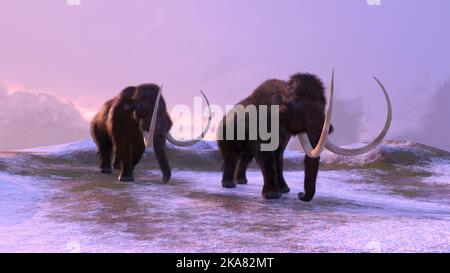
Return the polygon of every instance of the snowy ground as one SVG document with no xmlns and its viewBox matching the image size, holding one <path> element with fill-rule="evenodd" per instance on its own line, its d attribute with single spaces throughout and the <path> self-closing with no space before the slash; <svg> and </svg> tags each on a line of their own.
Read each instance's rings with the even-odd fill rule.
<svg viewBox="0 0 450 273">
<path fill-rule="evenodd" d="M 305 203 L 297 200 L 297 193 L 302 190 L 303 173 L 300 153 L 287 152 L 285 176 L 292 192 L 277 200 L 264 200 L 260 193 L 262 186 L 261 175 L 254 164 L 248 174 L 249 184 L 233 189 L 223 189 L 220 185 L 220 157 L 213 143 L 199 143 L 194 150 L 169 148 L 169 157 L 174 168 L 172 181 L 165 185 L 160 182 L 160 173 L 155 164 L 154 155 L 148 152 L 136 172 L 136 181 L 132 183 L 117 183 L 117 175 L 101 175 L 97 172 L 95 149 L 90 140 L 72 144 L 0 154 L 0 252 L 228 252 L 450 252 L 450 154 L 429 147 L 407 142 L 388 142 L 370 154 L 355 158 L 345 158 L 327 154 L 323 156 L 316 197 L 311 203 Z"/>
</svg>

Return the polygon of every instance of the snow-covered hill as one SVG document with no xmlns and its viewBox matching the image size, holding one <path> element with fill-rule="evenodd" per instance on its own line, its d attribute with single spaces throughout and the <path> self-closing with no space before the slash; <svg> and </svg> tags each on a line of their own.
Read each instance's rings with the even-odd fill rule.
<svg viewBox="0 0 450 273">
<path fill-rule="evenodd" d="M 367 168 L 408 168 L 412 170 L 421 170 L 425 172 L 444 174 L 448 173 L 448 167 L 450 160 L 450 152 L 449 152 L 425 145 L 406 141 L 386 141 L 375 149 L 363 155 L 349 157 L 347 156 L 342 156 L 326 151 L 321 155 L 321 163 L 323 167 L 332 169 Z M 39 155 L 54 158 L 60 157 L 65 158 L 72 158 L 76 160 L 77 156 L 90 155 L 96 152 L 96 147 L 92 140 L 83 140 L 67 144 L 21 150 L 16 151 L 20 153 Z M 170 154 L 174 157 L 181 157 L 185 156 L 189 157 L 194 156 L 194 159 L 217 163 L 219 169 L 221 160 L 216 141 L 201 141 L 194 145 L 189 147 L 177 147 L 167 142 L 167 148 Z M 302 162 L 304 154 L 300 151 L 287 150 L 285 153 L 285 159 L 287 162 L 287 168 L 294 170 L 302 167 Z M 353 144 L 345 147 L 356 148 L 364 144 Z M 150 157 L 153 155 L 152 151 L 148 149 L 147 156 Z M 205 165 L 200 165 L 199 167 L 203 166 L 207 169 Z M 179 167 L 183 168 L 183 163 Z M 256 165 L 251 166 L 256 168 Z"/>
</svg>

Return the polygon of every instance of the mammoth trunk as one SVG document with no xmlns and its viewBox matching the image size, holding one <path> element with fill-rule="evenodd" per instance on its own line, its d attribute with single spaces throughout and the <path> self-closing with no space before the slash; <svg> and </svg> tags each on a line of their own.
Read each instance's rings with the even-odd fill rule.
<svg viewBox="0 0 450 273">
<path fill-rule="evenodd" d="M 320 156 L 311 157 L 311 156 L 305 153 L 304 164 L 304 192 L 300 192 L 298 195 L 299 199 L 303 201 L 308 202 L 312 200 L 315 194 L 316 186 L 316 182 L 319 169 Z M 311 124 L 312 128 L 308 134 L 310 137 L 309 139 L 312 144 L 318 146 L 319 139 L 321 138 L 320 125 L 324 119 L 324 117 L 316 124 Z"/>
<path fill-rule="evenodd" d="M 308 156 L 305 156 L 304 163 L 304 173 L 305 171 L 304 180 L 304 193 L 299 193 L 299 199 L 303 201 L 308 202 L 312 200 L 314 196 L 315 192 L 316 185 L 316 181 L 319 169 L 319 165 L 320 157 L 318 158 L 312 158 Z"/>
</svg>

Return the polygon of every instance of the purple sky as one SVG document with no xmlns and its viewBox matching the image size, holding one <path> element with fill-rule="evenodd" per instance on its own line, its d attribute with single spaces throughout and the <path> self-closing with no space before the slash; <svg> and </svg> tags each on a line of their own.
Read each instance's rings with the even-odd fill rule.
<svg viewBox="0 0 450 273">
<path fill-rule="evenodd" d="M 336 97 L 346 109 L 337 110 L 335 123 L 342 124 L 346 134 L 356 134 L 360 140 L 368 140 L 381 129 L 386 113 L 383 98 L 371 76 L 375 75 L 381 79 L 390 92 L 394 109 L 394 121 L 388 138 L 409 138 L 450 150 L 450 130 L 448 122 L 441 126 L 448 117 L 440 117 L 449 113 L 435 108 L 449 106 L 450 102 L 442 102 L 439 98 L 449 98 L 450 86 L 445 84 L 450 78 L 450 0 L 382 0 L 382 6 L 369 6 L 365 0 L 280 0 L 253 0 L 139 1 L 81 0 L 81 6 L 68 6 L 64 0 L 31 1 L 3 0 L 0 5 L 0 87 L 8 92 L 19 91 L 50 94 L 65 102 L 70 101 L 86 116 L 96 111 L 105 100 L 113 96 L 126 86 L 146 82 L 164 83 L 164 94 L 170 108 L 176 104 L 184 103 L 190 105 L 200 89 L 206 89 L 210 101 L 218 105 L 234 104 L 246 96 L 265 79 L 275 77 L 285 79 L 292 73 L 306 71 L 319 75 L 328 86 L 332 67 L 336 69 Z M 438 128 L 443 137 L 432 141 L 426 141 L 430 128 Z"/>
</svg>

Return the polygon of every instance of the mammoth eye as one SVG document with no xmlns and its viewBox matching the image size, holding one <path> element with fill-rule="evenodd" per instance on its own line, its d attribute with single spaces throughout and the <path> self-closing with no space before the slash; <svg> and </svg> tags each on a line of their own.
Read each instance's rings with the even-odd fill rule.
<svg viewBox="0 0 450 273">
<path fill-rule="evenodd" d="M 138 116 L 143 117 L 147 117 L 149 114 L 148 110 L 147 109 L 147 108 L 142 105 L 138 105 L 136 108 L 136 114 L 137 112 Z"/>
<path fill-rule="evenodd" d="M 123 106 L 123 108 L 124 110 L 129 111 L 133 109 L 133 106 L 131 104 L 127 103 L 126 102 Z"/>
</svg>

